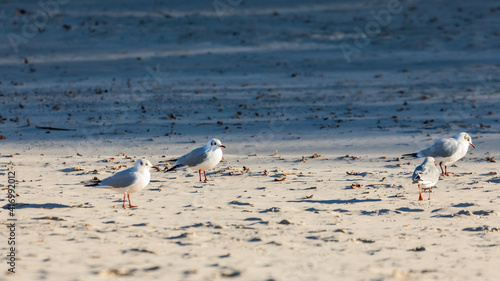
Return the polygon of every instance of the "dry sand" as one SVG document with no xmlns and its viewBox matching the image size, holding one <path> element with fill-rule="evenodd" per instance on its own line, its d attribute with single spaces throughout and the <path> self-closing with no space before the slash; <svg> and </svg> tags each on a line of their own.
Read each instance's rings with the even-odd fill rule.
<svg viewBox="0 0 500 281">
<path fill-rule="evenodd" d="M 14 49 L 6 38 L 11 33 L 22 35 L 23 21 L 41 9 L 39 5 L 4 1 L 0 12 L 2 27 L 0 49 L 0 134 L 2 175 L 2 224 L 9 225 L 7 192 L 8 170 L 16 173 L 16 274 L 8 274 L 5 256 L 10 252 L 6 237 L 0 244 L 2 262 L 0 280 L 454 280 L 497 280 L 500 261 L 499 173 L 499 85 L 500 5 L 494 1 L 401 1 L 401 10 L 347 61 L 340 47 L 360 40 L 355 28 L 364 29 L 373 19 L 370 12 L 388 11 L 387 1 L 317 1 L 307 4 L 300 1 L 230 1 L 235 7 L 218 14 L 211 1 L 169 1 L 165 3 L 126 0 L 111 4 L 95 1 L 62 3 L 37 33 Z M 133 161 L 142 157 L 160 165 L 201 145 L 214 136 L 225 143 L 224 162 L 208 173 L 209 183 L 199 183 L 197 171 L 153 172 L 149 187 L 130 196 L 137 208 L 122 210 L 120 194 L 79 184 L 94 177 L 103 178 L 133 165 Z M 419 151 L 439 138 L 450 137 L 463 130 L 470 133 L 477 148 L 449 169 L 452 176 L 439 180 L 429 200 L 418 201 L 418 188 L 411 183 L 411 173 L 422 160 L 400 159 L 401 154 Z M 35 126 L 72 129 L 68 131 L 41 129 Z M 5 226 L 1 237 L 9 236 Z"/>
</svg>

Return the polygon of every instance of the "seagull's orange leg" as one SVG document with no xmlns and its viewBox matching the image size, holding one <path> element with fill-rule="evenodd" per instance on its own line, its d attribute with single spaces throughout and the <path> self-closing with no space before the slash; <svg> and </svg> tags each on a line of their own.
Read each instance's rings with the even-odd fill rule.
<svg viewBox="0 0 500 281">
<path fill-rule="evenodd" d="M 420 187 L 420 184 L 418 184 L 419 194 L 419 201 L 422 201 L 423 200 Z"/>
<path fill-rule="evenodd" d="M 440 162 L 439 165 L 441 169 L 442 174 L 445 175 L 446 175 L 446 173 L 443 169 L 442 164 L 442 162 Z"/>
<path fill-rule="evenodd" d="M 130 194 L 126 194 L 128 195 L 129 207 L 132 208 L 139 207 L 137 206 L 133 206 L 131 203 L 130 198 Z"/>
</svg>

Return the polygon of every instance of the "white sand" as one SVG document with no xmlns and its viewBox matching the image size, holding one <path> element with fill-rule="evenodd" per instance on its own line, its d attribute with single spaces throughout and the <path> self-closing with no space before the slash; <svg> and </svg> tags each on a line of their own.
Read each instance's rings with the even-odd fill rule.
<svg viewBox="0 0 500 281">
<path fill-rule="evenodd" d="M 391 15 L 391 21 L 348 63 L 339 47 L 341 43 L 355 45 L 355 27 L 364 28 L 372 19 L 370 12 L 387 10 L 386 1 L 315 1 L 315 5 L 296 1 L 245 1 L 219 19 L 211 1 L 171 1 L 167 4 L 129 1 L 106 5 L 103 1 L 70 2 L 59 7 L 61 13 L 49 18 L 43 30 L 14 52 L 8 40 L 0 41 L 0 116 L 2 188 L 7 188 L 7 169 L 17 172 L 16 274 L 8 274 L 4 259 L 0 279 L 20 280 L 194 280 L 497 280 L 500 260 L 500 180 L 498 162 L 486 161 L 487 156 L 499 161 L 499 85 L 500 6 L 493 1 L 474 2 L 464 1 L 414 1 L 401 3 L 402 12 Z M 113 165 L 131 167 L 134 159 L 145 158 L 158 165 L 204 144 L 214 136 L 226 145 L 223 163 L 208 173 L 209 183 L 199 183 L 197 171 L 153 172 L 149 187 L 131 196 L 138 208 L 122 210 L 120 194 L 79 184 L 96 176 L 102 179 L 116 172 Z M 461 131 L 470 133 L 477 148 L 448 169 L 452 176 L 439 180 L 429 200 L 418 201 L 418 188 L 411 183 L 411 174 L 421 160 L 398 159 L 402 154 L 419 151 L 439 138 L 450 137 Z M 15 16 L 16 9 L 25 9 L 27 18 L 41 8 L 35 4 L 2 3 L 2 39 L 10 32 L 22 34 L 22 14 Z M 75 129 L 71 131 L 39 130 L 36 126 Z M 8 254 L 7 239 L 0 243 L 1 256 Z M 0 205 L 7 206 L 7 190 L 2 190 Z M 7 224 L 8 211 L 2 208 L 2 224 Z"/>
</svg>

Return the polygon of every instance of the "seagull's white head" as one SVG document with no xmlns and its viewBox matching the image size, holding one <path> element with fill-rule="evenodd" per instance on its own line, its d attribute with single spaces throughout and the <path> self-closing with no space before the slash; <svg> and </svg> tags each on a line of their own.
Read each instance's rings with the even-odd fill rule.
<svg viewBox="0 0 500 281">
<path fill-rule="evenodd" d="M 138 159 L 134 165 L 134 167 L 135 167 L 139 169 L 148 169 L 152 168 L 159 169 L 158 167 L 152 165 L 150 161 L 145 159 Z"/>
<path fill-rule="evenodd" d="M 464 141 L 468 143 L 468 144 L 474 148 L 476 148 L 474 144 L 472 142 L 470 135 L 464 132 L 460 132 L 455 138 L 459 141 Z"/>
<path fill-rule="evenodd" d="M 220 148 L 227 148 L 223 145 L 222 145 L 221 141 L 217 139 L 214 138 L 214 139 L 209 140 L 207 144 L 208 147 L 213 150 Z"/>
<path fill-rule="evenodd" d="M 432 157 L 426 157 L 424 161 L 425 163 L 429 163 L 435 165 L 436 165 L 435 163 L 435 159 Z"/>
</svg>

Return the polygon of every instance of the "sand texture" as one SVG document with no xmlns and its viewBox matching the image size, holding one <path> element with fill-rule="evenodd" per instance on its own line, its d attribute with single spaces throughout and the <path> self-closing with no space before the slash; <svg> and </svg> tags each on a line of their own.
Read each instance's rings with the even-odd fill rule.
<svg viewBox="0 0 500 281">
<path fill-rule="evenodd" d="M 401 280 L 498 280 L 500 260 L 500 122 L 500 48 L 500 3 L 496 1 L 400 1 L 324 1 L 60 1 L 57 12 L 40 18 L 38 30 L 28 38 L 23 36 L 24 22 L 42 9 L 37 1 L 3 1 L 0 5 L 0 141 L 2 238 L 9 235 L 8 173 L 16 172 L 16 274 L 9 273 L 6 256 L 10 249 L 6 238 L 0 241 L 1 265 L 0 280 Z M 207 173 L 209 182 L 198 182 L 198 171 L 152 171 L 149 187 L 130 196 L 136 208 L 121 209 L 122 194 L 80 184 L 95 177 L 102 179 L 130 167 L 141 157 L 163 167 L 172 166 L 169 161 L 205 144 L 211 138 L 219 138 L 225 146 L 223 162 Z M 425 188 L 422 202 L 410 176 L 423 159 L 401 159 L 401 155 L 424 149 L 440 138 L 451 137 L 460 132 L 468 132 L 477 148 L 448 168 L 450 176 L 441 178 L 432 190 L 430 201 Z M 14 49 L 9 39 L 14 33 L 25 39 Z M 379 23 L 373 16 L 391 15 Z M 357 31 L 370 30 L 368 39 Z"/>
</svg>

